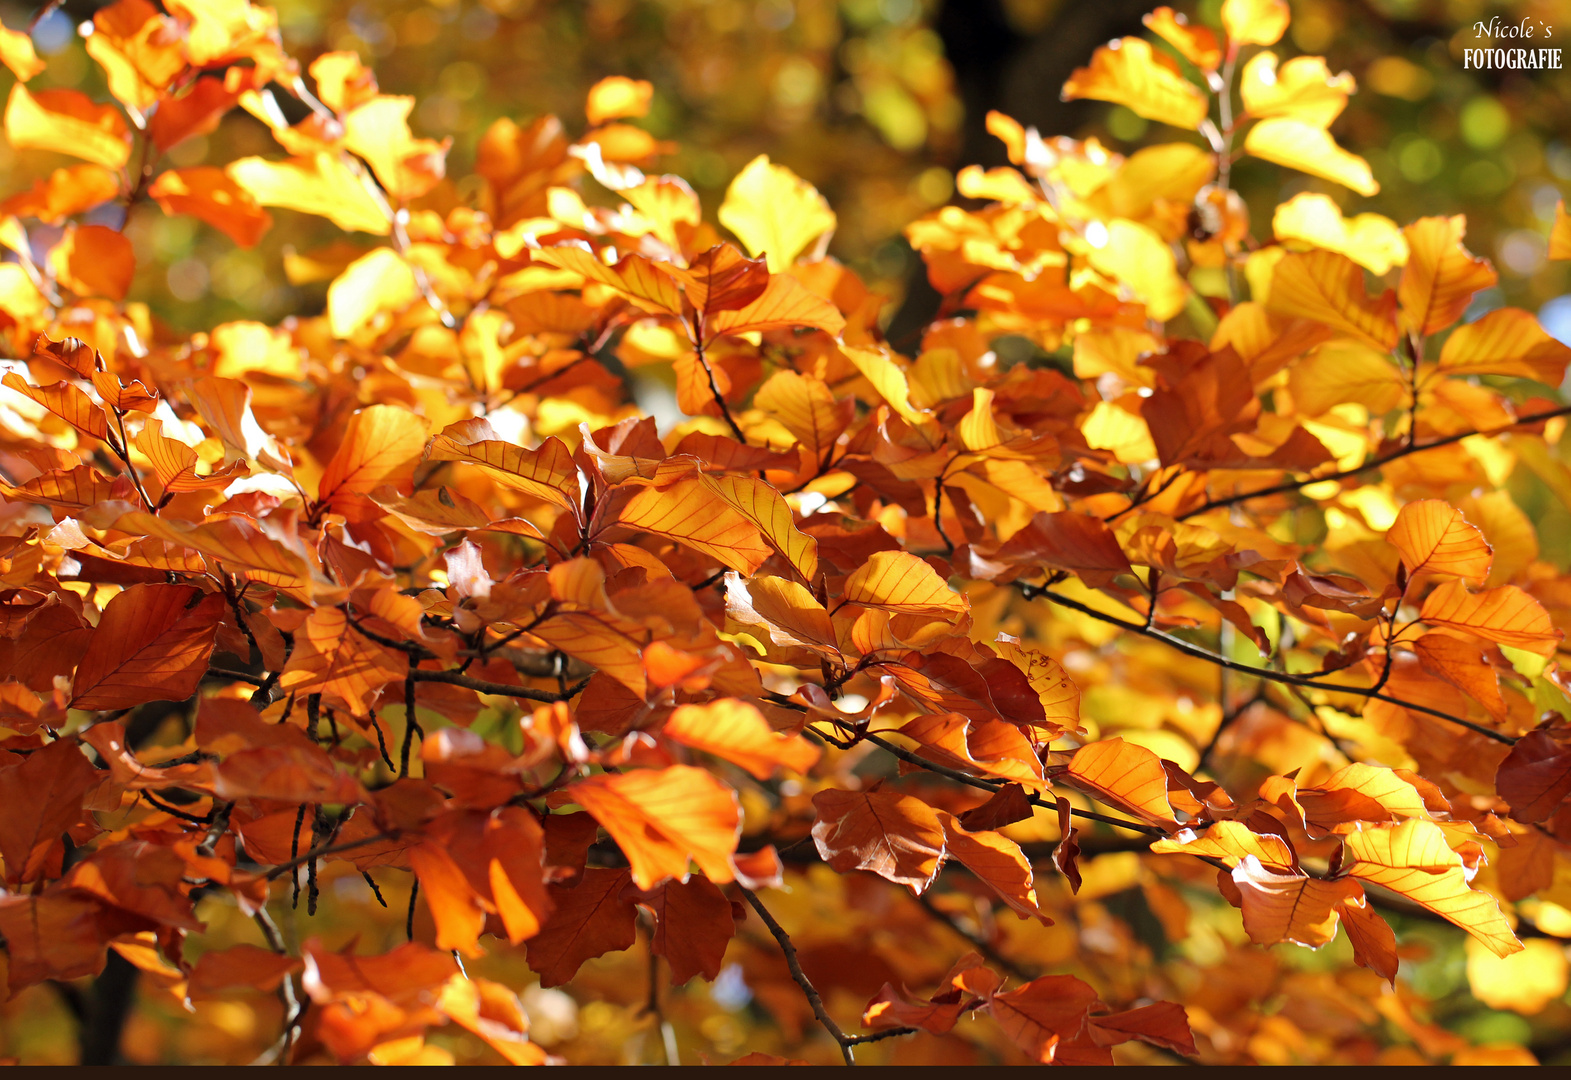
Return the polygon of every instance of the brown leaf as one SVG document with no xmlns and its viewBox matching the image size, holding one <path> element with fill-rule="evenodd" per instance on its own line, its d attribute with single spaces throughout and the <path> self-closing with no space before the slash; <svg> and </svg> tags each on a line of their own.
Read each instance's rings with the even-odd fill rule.
<svg viewBox="0 0 1571 1080">
<path fill-rule="evenodd" d="M 72 742 L 63 740 L 50 743 L 24 757 L 0 766 L 0 800 L 10 810 L 0 817 L 0 855 L 4 858 L 7 881 L 13 882 L 28 881 L 37 875 L 49 847 L 82 818 L 84 797 L 105 778 Z"/>
<path fill-rule="evenodd" d="M 552 885 L 548 888 L 554 911 L 539 933 L 528 941 L 527 957 L 530 968 L 540 975 L 541 985 L 551 987 L 570 981 L 585 961 L 609 952 L 626 950 L 636 941 L 636 907 L 632 900 L 624 898 L 624 890 L 631 880 L 627 870 L 591 868 L 584 871 L 583 879 L 573 888 Z"/>
<path fill-rule="evenodd" d="M 1548 731 L 1539 729 L 1522 736 L 1499 766 L 1496 777 L 1496 790 L 1511 805 L 1511 817 L 1526 824 L 1542 822 L 1552 817 L 1571 791 L 1571 747 Z"/>
<path fill-rule="evenodd" d="M 817 814 L 811 831 L 820 856 L 836 871 L 866 870 L 898 884 L 908 885 L 916 894 L 924 891 L 936 876 L 945 850 L 943 824 L 934 810 L 919 799 L 891 792 L 826 789 L 813 797 Z"/>
</svg>

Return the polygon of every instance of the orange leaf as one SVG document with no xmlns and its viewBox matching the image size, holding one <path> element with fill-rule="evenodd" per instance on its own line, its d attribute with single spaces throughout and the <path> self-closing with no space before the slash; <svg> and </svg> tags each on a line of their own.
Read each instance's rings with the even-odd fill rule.
<svg viewBox="0 0 1571 1080">
<path fill-rule="evenodd" d="M 1034 753 L 1030 742 L 1018 727 L 995 718 L 968 717 L 956 712 L 925 714 L 908 721 L 898 730 L 898 734 L 915 741 L 926 758 L 964 771 L 1003 778 L 1039 791 L 1047 786 L 1042 774 L 1040 761 Z"/>
<path fill-rule="evenodd" d="M 34 96 L 20 82 L 13 86 L 4 116 L 5 133 L 12 150 L 39 149 L 67 154 L 113 169 L 124 167 L 130 156 L 130 137 L 120 111 L 111 104 L 99 105 L 79 91 L 62 89 L 41 91 Z"/>
<path fill-rule="evenodd" d="M 477 938 L 484 928 L 487 907 L 469 883 L 464 873 L 441 844 L 427 842 L 410 848 L 407 855 L 421 886 L 421 895 L 433 917 L 436 929 L 436 947 L 445 950 L 455 950 L 473 956 L 482 954 Z"/>
<path fill-rule="evenodd" d="M 1395 295 L 1387 291 L 1379 300 L 1372 300 L 1365 294 L 1363 269 L 1345 256 L 1335 252 L 1317 251 L 1285 255 L 1276 266 L 1267 303 L 1268 310 L 1281 316 L 1307 318 L 1364 341 L 1386 353 L 1396 345 L 1398 335 L 1395 319 Z"/>
<path fill-rule="evenodd" d="M 243 248 L 253 247 L 271 226 L 272 218 L 250 194 L 221 169 L 207 167 L 168 170 L 157 177 L 146 191 L 167 215 L 188 214 L 222 231 Z"/>
<path fill-rule="evenodd" d="M 1571 747 L 1545 730 L 1534 730 L 1520 738 L 1498 768 L 1496 782 L 1498 793 L 1510 804 L 1512 819 L 1527 823 L 1543 822 L 1552 817 L 1571 791 Z"/>
<path fill-rule="evenodd" d="M 686 268 L 667 262 L 655 263 L 656 268 L 670 276 L 682 285 L 683 294 L 699 315 L 707 319 L 711 314 L 745 308 L 765 292 L 770 280 L 765 259 L 747 259 L 740 251 L 730 244 L 719 244 L 692 258 Z"/>
<path fill-rule="evenodd" d="M 1549 615 L 1538 601 L 1518 587 L 1506 585 L 1471 594 L 1461 582 L 1453 580 L 1443 583 L 1429 594 L 1421 607 L 1420 620 L 1434 626 L 1443 626 L 1465 631 L 1499 644 L 1525 649 L 1546 657 L 1552 656 L 1563 634 L 1553 626 Z"/>
<path fill-rule="evenodd" d="M 318 505 L 357 521 L 381 516 L 381 509 L 365 497 L 371 491 L 385 485 L 399 486 L 411 479 L 416 462 L 424 447 L 427 428 L 426 421 L 411 412 L 391 405 L 372 405 L 355 413 L 350 420 L 337 453 L 327 464 L 320 481 Z"/>
<path fill-rule="evenodd" d="M 33 387 L 15 372 L 7 372 L 0 382 L 6 387 L 29 398 L 67 422 L 84 434 L 96 439 L 108 440 L 108 421 L 103 411 L 81 390 L 70 383 L 60 382 L 47 387 Z"/>
<path fill-rule="evenodd" d="M 947 857 L 959 862 L 996 893 L 1022 918 L 1035 918 L 1045 925 L 1052 925 L 1052 920 L 1039 909 L 1032 866 L 1016 842 L 994 831 L 968 831 L 954 816 L 942 811 L 935 811 L 944 832 Z"/>
<path fill-rule="evenodd" d="M 1255 944 L 1269 945 L 1287 941 L 1314 948 L 1324 945 L 1335 936 L 1340 905 L 1345 900 L 1361 896 L 1363 891 L 1357 882 L 1346 878 L 1330 881 L 1315 879 L 1299 872 L 1281 873 L 1266 869 L 1253 855 L 1246 855 L 1231 872 L 1232 881 L 1241 894 L 1244 928 Z"/>
<path fill-rule="evenodd" d="M 162 420 L 150 419 L 144 426 L 133 443 L 151 462 L 166 493 L 177 493 L 226 486 L 239 475 L 245 475 L 249 470 L 244 461 L 237 461 L 206 474 L 198 474 L 196 470 L 199 460 L 196 450 L 184 443 L 162 435 Z"/>
<path fill-rule="evenodd" d="M 705 339 L 711 341 L 722 336 L 769 330 L 801 327 L 818 329 L 832 335 L 838 334 L 845 326 L 845 319 L 832 303 L 809 291 L 789 275 L 777 274 L 769 279 L 767 287 L 757 299 L 738 309 L 721 311 L 704 322 Z"/>
<path fill-rule="evenodd" d="M 799 645 L 833 656 L 840 655 L 830 614 L 804 586 L 784 578 L 769 576 L 755 577 L 745 580 L 733 573 L 726 577 L 727 615 L 736 622 L 750 626 L 763 625 L 775 644 L 788 646 Z"/>
<path fill-rule="evenodd" d="M 1115 807 L 1126 810 L 1154 823 L 1177 828 L 1167 796 L 1167 776 L 1160 759 L 1151 750 L 1115 737 L 1088 744 L 1076 751 L 1064 775 L 1065 779 Z"/>
<path fill-rule="evenodd" d="M 1554 221 L 1549 240 L 1548 258 L 1555 260 L 1564 260 L 1571 259 L 1571 215 L 1566 212 L 1564 200 L 1560 200 L 1556 207 Z"/>
<path fill-rule="evenodd" d="M 0 212 L 25 217 L 34 217 L 47 223 L 58 224 L 66 218 L 90 209 L 114 198 L 119 193 L 119 183 L 113 172 L 99 165 L 88 164 L 56 169 L 48 178 L 35 181 L 30 191 L 12 196 L 0 204 Z"/>
<path fill-rule="evenodd" d="M 1182 77 L 1174 62 L 1141 38 L 1125 37 L 1097 49 L 1088 67 L 1076 69 L 1065 83 L 1061 95 L 1064 100 L 1088 98 L 1121 104 L 1144 118 L 1194 130 L 1207 115 L 1208 99 L 1206 94 Z"/>
<path fill-rule="evenodd" d="M 497 481 L 574 513 L 580 511 L 581 497 L 577 469 L 566 446 L 556 437 L 548 437 L 534 450 L 504 442 L 487 421 L 479 419 L 464 421 L 446 428 L 430 442 L 429 459 L 433 461 L 458 461 L 476 465 Z"/>
<path fill-rule="evenodd" d="M 755 515 L 771 513 L 785 505 L 779 496 L 754 503 L 752 490 L 741 487 L 732 488 L 739 493 L 748 513 L 734 504 L 707 478 L 694 476 L 663 487 L 642 487 L 616 510 L 616 522 L 622 526 L 676 540 L 738 572 L 748 574 L 756 572 L 773 552 L 764 539 Z M 771 526 L 795 534 L 794 525 L 774 519 L 770 519 Z M 806 544 L 798 544 L 799 550 L 806 556 Z"/>
<path fill-rule="evenodd" d="M 83 798 L 105 778 L 70 741 L 62 740 L 46 744 L 23 758 L 0 766 L 0 795 L 9 811 L 0 817 L 0 857 L 4 858 L 7 881 L 15 883 L 35 878 L 49 847 L 57 843 L 61 835 L 83 816 Z"/>
<path fill-rule="evenodd" d="M 809 453 L 815 461 L 822 461 L 850 420 L 850 413 L 838 405 L 834 395 L 822 380 L 787 369 L 777 372 L 754 393 L 754 406 L 772 417 L 788 430 Z M 855 405 L 848 400 L 844 404 Z"/>
<path fill-rule="evenodd" d="M 617 869 L 589 868 L 583 871 L 582 879 L 572 889 L 554 885 L 548 890 L 555 908 L 540 932 L 527 943 L 527 958 L 530 968 L 540 975 L 541 986 L 553 987 L 570 981 L 585 961 L 608 952 L 626 950 L 636 941 L 636 906 L 625 894 L 630 872 Z"/>
<path fill-rule="evenodd" d="M 1430 820 L 1410 820 L 1393 827 L 1356 831 L 1343 837 L 1344 848 L 1353 861 L 1346 871 L 1358 879 L 1382 886 L 1439 915 L 1467 931 L 1501 958 L 1522 949 L 1492 895 L 1471 889 L 1460 856 L 1447 845 L 1444 832 Z"/>
<path fill-rule="evenodd" d="M 1448 327 L 1461 317 L 1474 293 L 1493 286 L 1499 278 L 1488 261 L 1474 256 L 1461 245 L 1467 221 L 1463 215 L 1450 217 L 1430 217 L 1421 219 L 1403 228 L 1409 250 L 1409 258 L 1403 269 L 1398 294 L 1405 322 L 1416 333 L 1425 337 Z"/>
<path fill-rule="evenodd" d="M 1092 1016 L 1089 1021 L 1093 1040 L 1101 1044 L 1125 1041 L 1131 1037 L 1192 1057 L 1197 1052 L 1187 1013 L 1183 1007 L 1173 1002 L 1160 1001 L 1149 1005 L 1109 1015 Z"/>
<path fill-rule="evenodd" d="M 295 647 L 279 681 L 281 689 L 297 692 L 319 692 L 346 705 L 355 716 L 366 716 L 375 692 L 392 680 L 404 678 L 408 665 L 403 657 L 353 631 L 344 612 L 336 608 L 315 609 L 296 633 Z"/>
<path fill-rule="evenodd" d="M 436 1001 L 437 1008 L 455 1023 L 482 1039 L 511 1065 L 544 1065 L 550 1058 L 542 1048 L 528 1040 L 528 1019 L 516 994 L 501 983 L 460 974 L 451 977 L 443 987 Z"/>
<path fill-rule="evenodd" d="M 946 582 L 922 559 L 906 551 L 879 551 L 845 580 L 842 601 L 899 613 L 955 617 L 969 610 L 966 597 L 951 590 Z"/>
<path fill-rule="evenodd" d="M 741 765 L 758 780 L 767 780 L 781 767 L 805 774 L 817 761 L 821 752 L 800 735 L 786 736 L 774 732 L 759 711 L 748 703 L 730 697 L 699 705 L 683 705 L 673 711 L 662 730 L 663 735 L 676 741 Z"/>
<path fill-rule="evenodd" d="M 135 270 L 135 255 L 130 241 L 118 231 L 99 225 L 68 226 L 60 241 L 50 250 L 49 259 L 58 280 L 69 289 L 82 296 L 101 296 L 116 300 L 123 299 L 131 286 Z"/>
<path fill-rule="evenodd" d="M 1391 769 L 1354 762 L 1338 771 L 1315 787 L 1298 789 L 1295 797 L 1308 824 L 1338 832 L 1347 831 L 1339 826 L 1364 827 L 1362 823 L 1428 817 L 1431 810 L 1415 784 Z"/>
<path fill-rule="evenodd" d="M 285 977 L 300 971 L 302 960 L 253 945 L 241 944 L 227 948 L 205 952 L 198 959 L 191 973 L 189 991 L 193 998 L 214 997 L 231 988 L 267 991 L 275 990 Z"/>
<path fill-rule="evenodd" d="M 992 995 L 988 1008 L 1001 1029 L 1032 1058 L 1044 1064 L 1055 1062 L 1060 1043 L 1071 1041 L 1081 1034 L 1087 1023 L 1090 1009 L 1100 1005 L 1096 992 L 1084 982 L 1070 975 L 1050 975 L 1033 980 L 1014 990 Z"/>
<path fill-rule="evenodd" d="M 604 263 L 585 246 L 564 245 L 532 251 L 532 257 L 535 261 L 576 273 L 591 281 L 608 286 L 643 309 L 654 313 L 680 316 L 683 309 L 681 295 L 673 278 L 662 272 L 649 259 L 637 254 L 624 255 L 614 266 Z"/>
<path fill-rule="evenodd" d="M 836 871 L 866 870 L 898 884 L 908 885 L 915 894 L 924 891 L 937 875 L 945 849 L 944 829 L 936 811 L 919 799 L 891 792 L 826 789 L 812 797 L 817 814 L 811 831 L 820 856 Z"/>
<path fill-rule="evenodd" d="M 733 879 L 729 857 L 736 849 L 741 820 L 736 793 L 706 771 L 688 766 L 593 776 L 570 785 L 555 797 L 554 806 L 570 801 L 579 803 L 611 834 L 629 860 L 633 881 L 639 888 L 648 889 L 669 877 L 687 879 L 690 859 L 712 881 L 723 883 Z"/>
<path fill-rule="evenodd" d="M 285 589 L 302 588 L 311 578 L 311 568 L 303 557 L 285 548 L 243 517 L 214 517 L 202 524 L 186 527 L 141 511 L 118 516 L 113 525 L 114 530 L 155 538 L 176 546 L 191 549 L 217 561 L 231 572 L 241 572 L 252 581 Z"/>
<path fill-rule="evenodd" d="M 1109 584 L 1118 574 L 1131 572 L 1132 568 L 1112 529 L 1097 517 L 1071 511 L 1053 513 L 1042 512 L 1035 515 L 1026 526 L 1013 534 L 998 550 L 997 557 L 1012 562 L 1037 561 L 1050 568 L 1072 572 L 1093 588 Z"/>
<path fill-rule="evenodd" d="M 222 596 L 185 585 L 137 584 L 116 595 L 105 607 L 87 652 L 74 675 L 72 707 L 88 711 L 120 709 L 157 700 L 182 701 L 194 692 L 208 665 L 224 603 Z"/>
<path fill-rule="evenodd" d="M 1436 366 L 1442 371 L 1459 375 L 1494 374 L 1528 378 L 1558 386 L 1571 359 L 1571 348 L 1550 336 L 1531 313 L 1516 308 L 1502 308 L 1458 328 L 1447 339 Z"/>
<path fill-rule="evenodd" d="M 1394 933 L 1389 925 L 1368 903 L 1365 897 L 1345 899 L 1340 906 L 1342 925 L 1354 950 L 1354 960 L 1358 965 L 1369 968 L 1394 985 L 1399 963 Z"/>
<path fill-rule="evenodd" d="M 1385 537 L 1397 549 L 1411 577 L 1423 572 L 1454 575 L 1477 586 L 1487 579 L 1492 561 L 1492 550 L 1480 531 L 1465 520 L 1460 511 L 1440 500 L 1422 500 L 1405 504 Z"/>
<path fill-rule="evenodd" d="M 705 484 L 756 526 L 761 536 L 773 546 L 800 574 L 804 582 L 812 583 L 817 576 L 819 564 L 817 542 L 797 528 L 793 511 L 779 491 L 763 480 L 749 477 L 701 474 Z"/>
</svg>

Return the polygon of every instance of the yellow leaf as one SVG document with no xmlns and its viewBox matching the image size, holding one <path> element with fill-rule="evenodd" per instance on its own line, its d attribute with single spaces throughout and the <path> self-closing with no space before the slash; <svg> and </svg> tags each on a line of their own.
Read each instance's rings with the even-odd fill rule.
<svg viewBox="0 0 1571 1080">
<path fill-rule="evenodd" d="M 1523 942 L 1523 950 L 1503 957 L 1472 939 L 1466 941 L 1466 971 L 1472 996 L 1487 1007 L 1498 1010 L 1511 1010 L 1527 1016 L 1535 1015 L 1565 994 L 1568 983 L 1568 966 L 1565 943 L 1551 938 L 1531 938 Z"/>
<path fill-rule="evenodd" d="M 753 256 L 766 256 L 771 274 L 784 272 L 816 240 L 836 227 L 837 219 L 827 202 L 815 188 L 784 166 L 771 164 L 766 156 L 758 155 L 733 179 L 718 213 L 720 222 L 739 239 Z"/>
<path fill-rule="evenodd" d="M 1343 110 L 1356 85 L 1351 75 L 1346 72 L 1332 76 L 1323 58 L 1318 56 L 1298 56 L 1278 68 L 1278 57 L 1270 51 L 1262 51 L 1246 63 L 1241 75 L 1240 92 L 1247 114 L 1256 119 L 1278 116 L 1292 118 L 1322 129 L 1327 128 Z"/>
<path fill-rule="evenodd" d="M 261 205 L 281 207 L 324 217 L 345 230 L 387 235 L 391 228 L 386 212 L 367 188 L 367 182 L 335 155 L 322 151 L 311 156 L 297 157 L 275 162 L 256 157 L 243 158 L 227 166 L 228 174 Z"/>
<path fill-rule="evenodd" d="M 1193 130 L 1207 117 L 1208 95 L 1183 78 L 1173 61 L 1140 38 L 1124 37 L 1097 49 L 1088 67 L 1076 69 L 1062 87 L 1063 100 L 1088 98 L 1121 104 L 1144 118 Z"/>
<path fill-rule="evenodd" d="M 611 835 L 628 859 L 634 884 L 649 890 L 666 878 L 688 879 L 690 859 L 710 881 L 721 884 L 734 879 L 730 860 L 740 833 L 741 815 L 735 792 L 705 770 L 688 766 L 673 766 L 659 770 L 643 769 L 617 774 L 597 775 L 570 785 L 562 792 L 559 801 L 580 803 Z"/>
<path fill-rule="evenodd" d="M 1394 317 L 1395 297 L 1389 291 L 1377 300 L 1370 300 L 1365 291 L 1362 268 L 1344 255 L 1326 251 L 1313 251 L 1301 254 L 1289 254 L 1278 262 L 1272 280 L 1267 307 L 1270 312 L 1284 316 L 1306 318 L 1362 340 L 1384 352 L 1389 352 L 1397 342 L 1398 332 Z"/>
<path fill-rule="evenodd" d="M 1222 49 L 1213 31 L 1206 27 L 1190 24 L 1186 16 L 1162 5 L 1143 17 L 1143 24 L 1174 48 L 1193 64 L 1205 71 L 1215 71 L 1222 61 Z"/>
<path fill-rule="evenodd" d="M 777 420 L 808 450 L 815 462 L 823 463 L 826 451 L 832 450 L 837 437 L 846 427 L 850 418 L 846 411 L 838 406 L 834 395 L 822 380 L 786 368 L 775 374 L 756 391 L 753 401 L 754 406 Z"/>
<path fill-rule="evenodd" d="M 1102 234 L 1087 237 L 1092 246 L 1088 258 L 1094 268 L 1125 285 L 1144 303 L 1151 318 L 1161 321 L 1170 319 L 1182 311 L 1190 290 L 1177 271 L 1176 258 L 1170 245 L 1151 227 L 1132 221 L 1116 219 L 1106 224 Z"/>
<path fill-rule="evenodd" d="M 1257 834 L 1241 822 L 1224 820 L 1214 823 L 1199 837 L 1187 829 L 1172 837 L 1159 840 L 1151 845 L 1150 851 L 1160 854 L 1182 854 L 1219 859 L 1235 867 L 1247 857 L 1253 857 L 1259 865 L 1272 872 L 1287 874 L 1296 872 L 1298 865 L 1296 856 L 1284 838 L 1274 833 Z"/>
<path fill-rule="evenodd" d="M 1466 223 L 1464 215 L 1450 217 L 1427 217 L 1408 225 L 1403 231 L 1411 254 L 1402 274 L 1398 295 L 1404 318 L 1414 332 L 1426 336 L 1448 327 L 1461 317 L 1474 294 L 1495 284 L 1499 278 L 1487 260 L 1474 257 L 1462 244 Z"/>
<path fill-rule="evenodd" d="M 0 61 L 15 74 L 18 79 L 24 83 L 46 69 L 46 63 L 37 57 L 32 41 L 28 34 L 6 28 L 0 28 Z"/>
<path fill-rule="evenodd" d="M 799 645 L 837 656 L 839 652 L 832 623 L 828 612 L 803 585 L 780 577 L 764 576 L 743 580 L 735 574 L 728 574 L 726 589 L 727 615 L 736 622 L 749 626 L 763 625 L 774 642 L 780 645 Z"/>
<path fill-rule="evenodd" d="M 904 551 L 881 551 L 873 554 L 869 560 L 846 579 L 843 591 L 843 601 L 900 613 L 958 616 L 969 608 L 966 597 L 951 590 L 943 578 L 919 557 Z"/>
<path fill-rule="evenodd" d="M 327 294 L 327 312 L 331 331 L 336 338 L 350 338 L 379 312 L 401 310 L 419 298 L 419 292 L 413 272 L 406 261 L 390 248 L 378 248 L 353 262 L 329 287 Z"/>
<path fill-rule="evenodd" d="M 759 780 L 767 780 L 781 767 L 804 774 L 818 761 L 820 750 L 800 735 L 783 735 L 772 730 L 763 716 L 753 705 L 728 697 L 701 705 L 683 705 L 674 710 L 660 733 L 683 744 L 738 764 Z"/>
<path fill-rule="evenodd" d="M 1516 586 L 1506 585 L 1470 594 L 1462 582 L 1453 580 L 1443 583 L 1429 594 L 1420 610 L 1420 619 L 1433 626 L 1443 626 L 1463 630 L 1497 643 L 1527 650 L 1545 657 L 1552 657 L 1563 635 L 1553 625 L 1548 613 L 1536 599 Z"/>
<path fill-rule="evenodd" d="M 841 351 L 873 386 L 878 393 L 902 419 L 915 426 L 921 426 L 929 417 L 911 404 L 906 373 L 894 360 L 887 347 L 843 346 Z"/>
<path fill-rule="evenodd" d="M 397 200 L 406 201 L 425 195 L 444 178 L 447 143 L 413 138 L 408 125 L 408 117 L 416 101 L 411 97 L 377 96 L 349 112 L 344 119 L 344 145 L 368 163 L 384 189 Z"/>
<path fill-rule="evenodd" d="M 1080 725 L 1080 690 L 1064 668 L 1057 660 L 1043 652 L 1022 647 L 1016 640 L 1001 636 L 994 645 L 997 654 L 1024 672 L 1033 690 L 1037 692 L 1047 723 L 1069 731 L 1077 730 Z"/>
<path fill-rule="evenodd" d="M 134 441 L 134 445 L 151 461 L 165 492 L 174 493 L 226 486 L 237 474 L 242 475 L 248 471 L 244 461 L 238 461 L 203 475 L 195 471 L 199 460 L 196 450 L 182 442 L 163 436 L 161 419 L 151 419 L 144 426 Z"/>
<path fill-rule="evenodd" d="M 1297 240 L 1327 250 L 1341 253 L 1378 275 L 1407 262 L 1409 255 L 1408 243 L 1394 222 L 1381 215 L 1368 213 L 1346 220 L 1332 199 L 1320 194 L 1303 193 L 1278 206 L 1273 218 L 1273 231 L 1278 240 Z"/>
<path fill-rule="evenodd" d="M 5 134 L 13 150 L 39 149 L 72 155 L 111 169 L 118 169 L 126 164 L 130 155 L 130 137 L 120 111 L 112 105 L 99 105 L 82 93 L 72 90 L 47 90 L 33 96 L 20 82 L 13 86 L 4 117 Z"/>
<path fill-rule="evenodd" d="M 1503 957 L 1523 950 L 1492 896 L 1470 888 L 1461 859 L 1446 843 L 1443 831 L 1430 820 L 1412 819 L 1390 828 L 1368 829 L 1347 834 L 1343 839 L 1346 852 L 1354 859 L 1347 872 L 1364 881 L 1379 885 L 1441 916 L 1467 931 L 1497 956 Z"/>
<path fill-rule="evenodd" d="M 599 81 L 589 90 L 586 106 L 586 117 L 590 126 L 597 126 L 609 120 L 631 117 L 640 117 L 647 114 L 654 89 L 649 81 L 631 79 L 624 76 L 610 76 Z"/>
<path fill-rule="evenodd" d="M 584 246 L 563 245 L 541 249 L 531 253 L 536 261 L 580 274 L 587 280 L 607 285 L 642 308 L 657 313 L 680 315 L 682 311 L 682 299 L 675 282 L 670 276 L 660 272 L 650 260 L 635 254 L 624 255 L 614 266 L 603 262 Z"/>
<path fill-rule="evenodd" d="M 1550 336 L 1531 313 L 1517 308 L 1501 308 L 1458 328 L 1447 339 L 1437 364 L 1441 371 L 1463 375 L 1494 374 L 1529 378 L 1558 387 L 1571 360 L 1571 348 Z"/>
<path fill-rule="evenodd" d="M 1245 150 L 1256 157 L 1339 183 L 1365 196 L 1372 196 L 1380 190 L 1365 160 L 1341 148 L 1323 128 L 1287 117 L 1277 117 L 1261 121 L 1251 128 L 1245 140 Z"/>
<path fill-rule="evenodd" d="M 1404 505 L 1385 538 L 1400 552 L 1410 575 L 1426 572 L 1454 575 L 1476 585 L 1482 584 L 1488 576 L 1492 560 L 1491 548 L 1477 528 L 1465 520 L 1460 511 L 1440 500 L 1421 500 Z"/>
<path fill-rule="evenodd" d="M 1231 44 L 1235 47 L 1248 44 L 1269 46 L 1276 43 L 1285 31 L 1292 16 L 1286 0 L 1224 0 L 1221 12 L 1222 22 Z"/>
<path fill-rule="evenodd" d="M 1373 416 L 1382 416 L 1407 400 L 1408 388 L 1406 379 L 1387 353 L 1376 351 L 1364 343 L 1344 339 L 1325 344 L 1289 368 L 1288 376 L 1293 405 L 1301 416 L 1317 417 L 1344 403 L 1359 403 Z"/>
</svg>

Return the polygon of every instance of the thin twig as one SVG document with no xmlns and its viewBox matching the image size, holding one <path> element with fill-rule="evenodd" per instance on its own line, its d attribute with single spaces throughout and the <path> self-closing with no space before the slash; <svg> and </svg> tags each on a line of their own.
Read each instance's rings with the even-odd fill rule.
<svg viewBox="0 0 1571 1080">
<path fill-rule="evenodd" d="M 409 675 L 415 682 L 440 682 L 473 690 L 480 693 L 499 695 L 549 703 L 570 699 L 582 690 L 589 683 L 587 678 L 573 685 L 566 694 L 535 690 L 523 687 L 474 679 L 456 672 L 416 669 Z"/>
<path fill-rule="evenodd" d="M 1156 628 L 1124 620 L 1041 586 L 1017 583 L 1023 595 L 1030 599 L 1042 598 L 1133 633 L 1160 641 L 1186 655 L 1254 677 L 1312 689 L 1382 701 L 1415 712 L 1422 713 L 1465 728 L 1492 740 L 1507 745 L 1514 745 L 1518 739 L 1474 722 L 1442 711 L 1392 696 L 1370 688 L 1344 685 L 1238 662 L 1222 656 Z"/>
</svg>

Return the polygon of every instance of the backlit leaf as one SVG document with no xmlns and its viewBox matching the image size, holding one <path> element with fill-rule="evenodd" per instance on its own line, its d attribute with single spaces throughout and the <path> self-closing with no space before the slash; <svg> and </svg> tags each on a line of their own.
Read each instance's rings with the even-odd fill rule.
<svg viewBox="0 0 1571 1080">
<path fill-rule="evenodd" d="M 72 683 L 72 708 L 88 710 L 120 709 L 155 700 L 181 701 L 192 694 L 206 669 L 211 653 L 224 598 L 187 585 L 136 585 L 117 595 L 106 607 Z"/>
<path fill-rule="evenodd" d="M 800 735 L 786 736 L 775 733 L 757 709 L 747 703 L 733 699 L 723 699 L 702 705 L 683 705 L 674 710 L 661 731 L 664 736 L 740 765 L 758 779 L 767 780 L 779 767 L 805 774 L 819 758 L 819 750 Z"/>
<path fill-rule="evenodd" d="M 821 857 L 836 871 L 866 870 L 894 883 L 908 886 L 915 894 L 924 891 L 937 875 L 945 850 L 945 833 L 937 812 L 921 800 L 891 792 L 826 789 L 812 798 L 817 814 L 811 833 Z"/>
<path fill-rule="evenodd" d="M 1452 575 L 1476 585 L 1482 584 L 1488 576 L 1492 560 L 1492 551 L 1479 530 L 1464 519 L 1460 511 L 1439 500 L 1422 500 L 1404 505 L 1386 536 L 1388 542 L 1397 548 L 1410 575 L 1425 572 Z"/>
<path fill-rule="evenodd" d="M 1499 644 L 1525 649 L 1547 657 L 1552 655 L 1563 635 L 1553 625 L 1547 612 L 1537 600 L 1516 586 L 1502 586 L 1471 594 L 1461 581 L 1446 581 L 1432 591 L 1423 603 L 1419 618 L 1431 625 L 1463 630 Z"/>
<path fill-rule="evenodd" d="M 1088 67 L 1076 69 L 1064 85 L 1062 95 L 1065 100 L 1088 98 L 1121 104 L 1142 117 L 1192 130 L 1207 116 L 1208 104 L 1207 95 L 1181 76 L 1174 63 L 1141 38 L 1125 37 L 1097 49 Z"/>
<path fill-rule="evenodd" d="M 600 775 L 573 783 L 564 790 L 564 797 L 583 806 L 610 833 L 630 861 L 633 882 L 645 890 L 668 878 L 687 879 L 690 859 L 713 882 L 723 883 L 733 879 L 729 856 L 736 849 L 740 820 L 736 793 L 705 771 L 688 766 L 672 766 L 664 769 Z"/>
<path fill-rule="evenodd" d="M 779 274 L 792 265 L 809 245 L 836 226 L 836 216 L 819 192 L 787 168 L 770 162 L 765 155 L 754 158 L 732 181 L 718 213 L 720 222 L 739 238 L 752 256 L 767 257 L 770 273 Z"/>
</svg>

